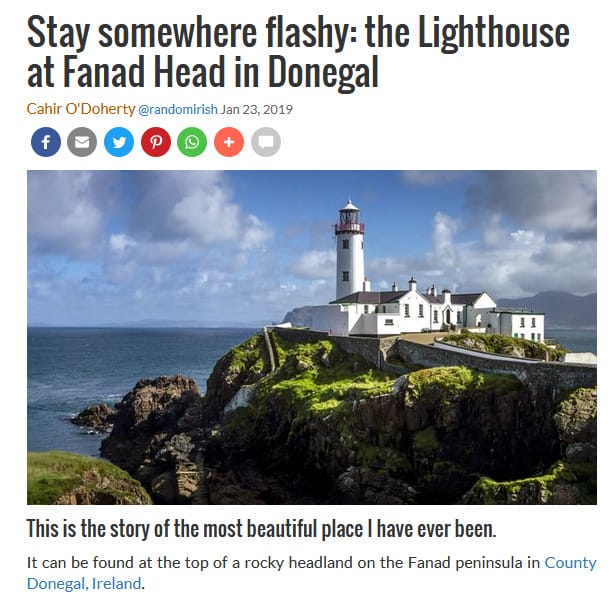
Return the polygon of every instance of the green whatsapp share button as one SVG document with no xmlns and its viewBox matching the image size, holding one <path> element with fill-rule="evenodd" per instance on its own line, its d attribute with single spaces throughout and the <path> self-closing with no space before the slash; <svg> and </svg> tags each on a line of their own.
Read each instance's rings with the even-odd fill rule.
<svg viewBox="0 0 610 612">
<path fill-rule="evenodd" d="M 191 157 L 195 157 L 201 155 L 204 151 L 207 145 L 207 138 L 203 131 L 195 127 L 188 127 L 181 131 L 177 139 L 177 145 L 182 154 Z"/>
</svg>

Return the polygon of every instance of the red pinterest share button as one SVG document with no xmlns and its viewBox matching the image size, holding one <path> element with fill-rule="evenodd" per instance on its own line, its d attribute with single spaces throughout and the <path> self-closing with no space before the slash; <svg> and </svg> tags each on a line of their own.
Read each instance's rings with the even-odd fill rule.
<svg viewBox="0 0 610 612">
<path fill-rule="evenodd" d="M 214 145 L 217 151 L 222 155 L 228 157 L 234 156 L 240 153 L 244 145 L 244 138 L 240 131 L 235 128 L 229 127 L 225 127 L 215 134 Z"/>
<path fill-rule="evenodd" d="M 168 132 L 161 128 L 157 127 L 153 127 L 144 132 L 141 138 L 141 145 L 143 150 L 148 156 L 159 157 L 166 154 L 171 145 L 171 138 Z"/>
</svg>

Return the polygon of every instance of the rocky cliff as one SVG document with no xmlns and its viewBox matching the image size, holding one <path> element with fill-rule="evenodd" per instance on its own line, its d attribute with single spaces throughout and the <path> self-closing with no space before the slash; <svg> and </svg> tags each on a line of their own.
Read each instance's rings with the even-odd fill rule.
<svg viewBox="0 0 610 612">
<path fill-rule="evenodd" d="M 514 377 L 486 374 L 460 367 L 421 369 L 414 364 L 410 372 L 397 378 L 373 368 L 360 357 L 347 354 L 331 341 L 293 342 L 271 335 L 278 367 L 272 372 L 262 338 L 253 337 L 221 358 L 210 377 L 205 397 L 201 396 L 193 380 L 180 376 L 141 381 L 118 405 L 112 431 L 102 446 L 102 455 L 126 470 L 143 483 L 156 503 L 344 503 L 369 504 L 453 503 L 595 503 L 596 449 L 596 391 L 578 390 L 558 396 L 554 389 L 529 390 Z"/>
</svg>

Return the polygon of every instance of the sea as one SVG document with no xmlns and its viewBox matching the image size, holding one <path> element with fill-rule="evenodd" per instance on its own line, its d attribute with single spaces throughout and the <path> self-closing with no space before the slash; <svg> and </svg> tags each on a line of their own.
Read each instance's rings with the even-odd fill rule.
<svg viewBox="0 0 610 612">
<path fill-rule="evenodd" d="M 32 327 L 28 330 L 27 372 L 28 450 L 37 451 L 57 449 L 98 457 L 103 436 L 72 424 L 69 419 L 88 406 L 100 403 L 115 404 L 132 389 L 138 380 L 165 375 L 183 374 L 194 378 L 201 392 L 205 393 L 207 380 L 217 360 L 233 347 L 260 330 L 249 328 L 68 328 Z M 597 334 L 595 329 L 546 329 L 546 336 L 554 339 L 573 352 L 597 352 Z"/>
<path fill-rule="evenodd" d="M 93 433 L 87 428 L 77 427 L 69 420 L 89 405 L 106 403 L 112 406 L 131 390 L 140 379 L 169 375 L 182 374 L 194 378 L 201 393 L 205 393 L 207 381 L 219 357 L 260 330 L 241 328 L 70 328 L 30 327 L 27 336 L 27 425 L 28 429 L 27 444 L 29 451 L 62 450 L 98 457 L 103 435 Z"/>
</svg>

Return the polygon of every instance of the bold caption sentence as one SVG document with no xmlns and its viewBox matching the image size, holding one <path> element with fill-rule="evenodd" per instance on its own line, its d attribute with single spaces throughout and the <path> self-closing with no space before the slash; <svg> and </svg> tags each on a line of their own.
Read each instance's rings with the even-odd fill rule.
<svg viewBox="0 0 610 612">
<path fill-rule="evenodd" d="M 48 519 L 28 518 L 26 523 L 29 538 L 124 538 L 145 541 L 150 539 L 187 538 L 309 538 L 324 541 L 340 539 L 375 538 L 381 539 L 392 538 L 495 538 L 496 534 L 492 523 L 466 523 L 457 518 L 449 522 L 392 522 L 371 518 L 363 522 L 346 522 L 335 519 L 324 521 L 316 519 L 288 518 L 281 522 L 266 523 L 238 518 L 233 521 L 220 523 L 212 522 L 208 523 L 190 522 L 182 518 L 167 518 L 161 522 L 132 522 L 121 519 L 115 522 L 99 522 L 85 517 L 79 522 L 71 522 L 65 519 L 58 523 Z"/>
</svg>

